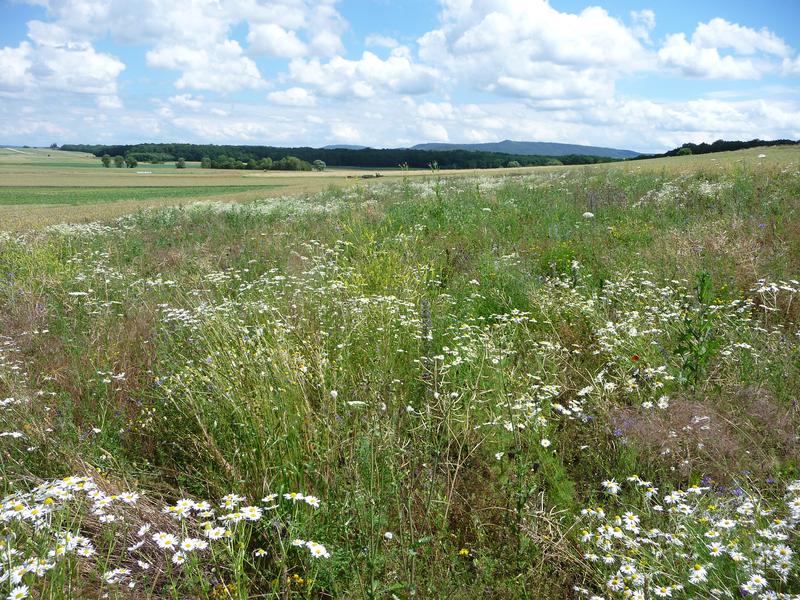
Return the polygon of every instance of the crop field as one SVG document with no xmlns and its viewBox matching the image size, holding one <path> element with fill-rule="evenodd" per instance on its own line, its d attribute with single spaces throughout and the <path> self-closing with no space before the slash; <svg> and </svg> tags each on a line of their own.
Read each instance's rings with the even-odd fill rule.
<svg viewBox="0 0 800 600">
<path fill-rule="evenodd" d="M 585 167 L 509 169 L 496 173 L 393 172 L 380 180 L 347 179 L 347 171 L 302 175 L 159 168 L 101 169 L 91 157 L 0 154 L 0 598 L 22 585 L 39 599 L 96 598 L 621 599 L 800 598 L 800 148 L 776 148 Z"/>
<path fill-rule="evenodd" d="M 377 171 L 361 168 L 332 168 L 323 173 L 271 172 L 199 169 L 199 163 L 187 163 L 187 169 L 177 170 L 173 163 L 144 164 L 132 169 L 104 168 L 98 158 L 89 154 L 34 148 L 16 149 L 0 148 L 0 230 L 23 230 L 67 222 L 76 223 L 112 219 L 144 209 L 190 203 L 196 199 L 226 202 L 245 202 L 271 197 L 284 197 L 323 191 L 333 186 L 369 185 L 381 180 L 363 178 Z M 677 174 L 686 169 L 711 171 L 749 165 L 777 166 L 796 160 L 797 150 L 791 147 L 773 147 L 760 159 L 761 149 L 706 155 L 578 167 L 544 167 L 499 169 L 495 171 L 507 174 L 541 173 L 580 169 L 589 172 L 613 169 Z M 425 179 L 432 174 L 426 170 L 380 169 L 383 180 L 395 180 L 399 178 Z M 452 170 L 438 173 L 441 178 L 469 175 L 486 175 L 486 170 Z"/>
</svg>

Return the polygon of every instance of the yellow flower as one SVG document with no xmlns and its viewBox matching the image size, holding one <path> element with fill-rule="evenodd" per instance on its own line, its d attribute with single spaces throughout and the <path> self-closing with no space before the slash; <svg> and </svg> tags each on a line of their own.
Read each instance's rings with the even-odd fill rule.
<svg viewBox="0 0 800 600">
<path fill-rule="evenodd" d="M 471 551 L 470 550 L 466 548 L 463 548 L 458 551 L 459 556 L 465 557 L 469 556 Z"/>
<path fill-rule="evenodd" d="M 213 589 L 211 594 L 212 598 L 233 598 L 235 593 L 237 589 L 235 583 L 230 583 L 228 584 L 219 584 Z"/>
</svg>

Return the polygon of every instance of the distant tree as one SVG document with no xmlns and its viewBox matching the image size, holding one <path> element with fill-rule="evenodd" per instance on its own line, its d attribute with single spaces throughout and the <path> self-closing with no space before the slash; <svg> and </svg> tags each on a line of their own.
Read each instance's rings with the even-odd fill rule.
<svg viewBox="0 0 800 600">
<path fill-rule="evenodd" d="M 272 169 L 273 165 L 273 162 L 270 156 L 265 158 L 261 159 L 258 164 L 260 169 L 266 171 Z"/>
<path fill-rule="evenodd" d="M 210 157 L 206 156 L 203 156 L 201 160 L 201 168 L 207 169 L 212 168 L 212 161 Z"/>
<path fill-rule="evenodd" d="M 49 146 L 50 149 L 58 149 L 58 144 L 56 143 L 54 143 Z"/>
<path fill-rule="evenodd" d="M 277 170 L 298 171 L 310 171 L 312 168 L 311 164 L 294 156 L 285 156 L 285 157 L 274 163 L 273 168 Z"/>
<path fill-rule="evenodd" d="M 213 168 L 222 169 L 229 169 L 233 168 L 233 160 L 226 155 L 223 154 L 218 157 L 212 161 Z"/>
<path fill-rule="evenodd" d="M 510 168 L 516 168 L 521 166 L 519 162 L 515 160 L 512 160 L 507 163 L 507 167 Z"/>
<path fill-rule="evenodd" d="M 103 165 L 105 168 L 109 168 L 112 160 L 111 156 L 107 154 L 106 154 L 102 156 L 101 161 Z"/>
<path fill-rule="evenodd" d="M 177 169 L 182 169 L 186 168 L 186 163 L 184 157 L 180 157 L 176 160 L 175 165 Z"/>
<path fill-rule="evenodd" d="M 135 157 L 129 156 L 125 157 L 125 161 L 127 164 L 128 168 L 134 168 L 138 166 L 138 161 Z"/>
<path fill-rule="evenodd" d="M 312 168 L 316 171 L 325 171 L 325 170 L 327 166 L 325 162 L 319 159 L 317 159 L 312 162 Z"/>
<path fill-rule="evenodd" d="M 691 148 L 687 146 L 683 146 L 677 151 L 677 155 L 680 156 L 692 155 L 692 150 Z"/>
<path fill-rule="evenodd" d="M 255 170 L 259 167 L 258 166 L 255 160 L 256 159 L 249 159 L 246 164 L 246 168 L 249 170 Z"/>
<path fill-rule="evenodd" d="M 113 158 L 114 162 L 116 168 L 121 168 L 125 166 L 125 160 L 122 156 L 118 155 Z"/>
</svg>

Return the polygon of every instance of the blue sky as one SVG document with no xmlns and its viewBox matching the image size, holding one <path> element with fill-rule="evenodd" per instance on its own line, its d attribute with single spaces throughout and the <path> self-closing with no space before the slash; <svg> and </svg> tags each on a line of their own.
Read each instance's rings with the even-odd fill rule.
<svg viewBox="0 0 800 600">
<path fill-rule="evenodd" d="M 174 141 L 317 146 L 336 142 L 388 147 L 432 141 L 477 142 L 510 139 L 583 143 L 657 152 L 690 141 L 786 137 L 800 139 L 800 1 L 705 1 L 459 0 L 207 0 L 122 2 L 114 0 L 0 0 L 0 143 L 39 145 L 54 143 L 131 143 L 145 141 Z"/>
</svg>

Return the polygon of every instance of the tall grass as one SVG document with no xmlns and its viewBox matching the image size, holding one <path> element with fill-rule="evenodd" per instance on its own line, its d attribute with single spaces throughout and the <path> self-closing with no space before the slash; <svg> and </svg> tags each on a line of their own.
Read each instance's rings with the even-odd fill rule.
<svg viewBox="0 0 800 600">
<path fill-rule="evenodd" d="M 798 431 L 800 264 L 800 171 L 792 164 L 709 173 L 566 172 L 498 178 L 438 178 L 324 193 L 304 198 L 145 211 L 119 221 L 0 236 L 0 371 L 2 480 L 0 591 L 28 585 L 38 597 L 277 598 L 443 598 L 447 597 L 552 598 L 584 594 L 602 597 L 657 597 L 667 586 L 673 597 L 708 597 L 714 593 L 799 593 L 796 558 L 790 552 L 785 573 L 776 568 L 780 543 L 797 553 Z M 719 561 L 701 541 L 718 517 L 713 506 L 751 537 L 769 529 L 764 543 L 728 544 Z M 615 516 L 633 512 L 664 535 L 648 538 Z M 781 514 L 782 526 L 747 521 L 755 506 Z M 667 544 L 691 532 L 679 557 Z M 173 534 L 186 552 L 152 536 Z M 654 548 L 651 558 L 629 550 L 644 544 Z M 81 537 L 60 554 L 66 532 Z M 18 577 L 6 576 L 20 563 L 31 567 Z M 643 507 L 634 489 L 651 489 Z M 614 487 L 633 474 L 631 491 Z"/>
</svg>

